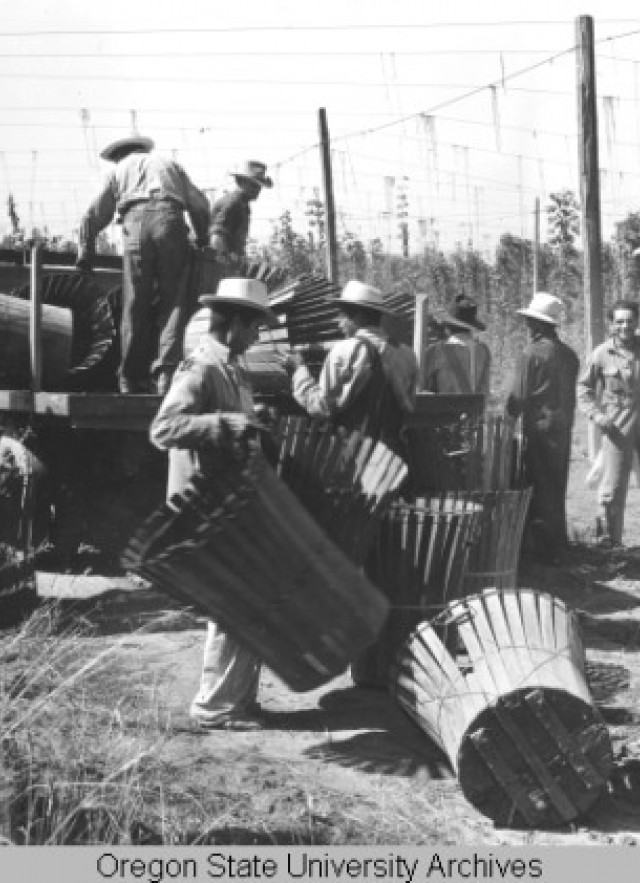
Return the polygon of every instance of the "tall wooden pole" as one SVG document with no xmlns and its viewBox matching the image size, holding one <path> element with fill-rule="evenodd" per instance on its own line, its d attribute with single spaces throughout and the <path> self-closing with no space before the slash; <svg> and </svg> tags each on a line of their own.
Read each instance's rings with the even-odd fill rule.
<svg viewBox="0 0 640 883">
<path fill-rule="evenodd" d="M 578 128 L 582 219 L 582 233 L 584 258 L 585 343 L 587 353 L 604 340 L 604 312 L 601 261 L 601 223 L 595 59 L 593 17 L 581 16 L 576 19 Z M 589 456 L 593 457 L 599 446 L 599 434 L 590 422 L 588 441 Z"/>
<path fill-rule="evenodd" d="M 42 298 L 41 290 L 42 272 L 42 249 L 35 241 L 31 248 L 30 263 L 30 319 L 29 328 L 30 358 L 31 392 L 41 392 L 42 378 L 42 350 L 41 346 Z"/>
<path fill-rule="evenodd" d="M 329 135 L 326 113 L 325 108 L 319 108 L 319 125 L 320 149 L 322 167 L 325 215 L 326 252 L 327 260 L 327 274 L 330 281 L 338 283 L 338 271 L 337 248 L 333 187 Z"/>
<path fill-rule="evenodd" d="M 534 237 L 533 260 L 533 291 L 534 293 L 539 290 L 539 266 L 540 244 L 540 200 L 537 196 L 535 200 L 534 219 Z"/>
<path fill-rule="evenodd" d="M 601 223 L 596 86 L 593 17 L 581 15 L 576 21 L 579 148 L 582 217 L 582 232 L 584 256 L 585 340 L 586 349 L 588 353 L 604 339 L 604 313 L 601 266 Z"/>
</svg>

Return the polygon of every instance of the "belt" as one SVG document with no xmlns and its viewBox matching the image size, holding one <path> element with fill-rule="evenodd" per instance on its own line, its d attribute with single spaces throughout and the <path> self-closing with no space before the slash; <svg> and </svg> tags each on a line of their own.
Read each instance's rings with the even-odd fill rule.
<svg viewBox="0 0 640 883">
<path fill-rule="evenodd" d="M 151 196 L 148 197 L 137 199 L 127 203 L 120 213 L 121 217 L 125 216 L 131 208 L 143 205 L 151 205 L 166 204 L 174 206 L 180 211 L 184 211 L 184 205 L 178 200 L 171 197 L 161 197 Z"/>
</svg>

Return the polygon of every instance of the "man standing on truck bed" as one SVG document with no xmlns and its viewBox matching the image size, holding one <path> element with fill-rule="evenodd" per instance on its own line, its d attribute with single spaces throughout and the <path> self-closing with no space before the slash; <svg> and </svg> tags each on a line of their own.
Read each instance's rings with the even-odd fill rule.
<svg viewBox="0 0 640 883">
<path fill-rule="evenodd" d="M 223 196 L 214 203 L 211 210 L 210 245 L 215 252 L 219 268 L 220 278 L 237 274 L 240 269 L 241 260 L 245 257 L 251 217 L 250 202 L 256 200 L 263 188 L 271 188 L 273 184 L 271 178 L 266 175 L 266 165 L 257 161 L 248 161 L 237 171 L 232 174 L 236 183 L 236 188 Z"/>
<path fill-rule="evenodd" d="M 181 358 L 181 339 L 186 319 L 185 312 L 187 298 L 186 279 L 189 255 L 188 229 L 183 214 L 188 212 L 199 247 L 206 246 L 208 238 L 209 205 L 205 195 L 196 188 L 178 163 L 153 152 L 154 143 L 150 138 L 134 135 L 113 142 L 102 151 L 101 157 L 115 164 L 101 190 L 82 218 L 77 264 L 80 269 L 90 270 L 94 259 L 96 235 L 117 216 L 123 232 L 123 277 L 119 385 L 120 393 L 166 392 L 172 375 Z"/>
</svg>

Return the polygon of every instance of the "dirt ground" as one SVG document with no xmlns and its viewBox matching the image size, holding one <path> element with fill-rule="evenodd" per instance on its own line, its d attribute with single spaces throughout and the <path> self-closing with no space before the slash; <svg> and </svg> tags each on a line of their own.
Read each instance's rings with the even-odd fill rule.
<svg viewBox="0 0 640 883">
<path fill-rule="evenodd" d="M 499 829 L 467 803 L 445 757 L 398 707 L 390 694 L 355 688 L 347 672 L 315 692 L 293 694 L 267 669 L 262 674 L 259 697 L 266 716 L 266 728 L 260 732 L 193 734 L 185 712 L 198 684 L 205 622 L 176 608 L 163 596 L 112 575 L 77 576 L 70 589 L 74 608 L 88 615 L 97 627 L 96 648 L 120 638 L 118 664 L 124 676 L 145 676 L 145 689 L 153 691 L 159 714 L 167 721 L 166 736 L 158 747 L 156 760 L 162 764 L 166 809 L 184 812 L 185 795 L 202 805 L 216 796 L 215 840 L 229 843 L 294 842 L 308 831 L 308 843 L 466 844 L 638 844 L 640 832 L 640 490 L 632 486 L 629 498 L 625 549 L 611 554 L 591 546 L 595 493 L 584 486 L 587 463 L 583 426 L 575 437 L 567 515 L 575 542 L 565 564 L 555 568 L 522 562 L 519 585 L 553 593 L 578 611 L 586 649 L 589 684 L 611 734 L 616 764 L 608 792 L 578 824 L 552 831 Z M 54 596 L 69 590 L 69 579 L 57 581 L 55 574 L 40 574 L 40 591 Z M 164 620 L 148 627 L 164 611 Z"/>
</svg>

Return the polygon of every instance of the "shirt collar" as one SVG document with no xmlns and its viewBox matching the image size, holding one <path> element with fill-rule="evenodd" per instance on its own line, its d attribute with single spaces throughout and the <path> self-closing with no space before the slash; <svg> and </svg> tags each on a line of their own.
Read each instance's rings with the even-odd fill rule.
<svg viewBox="0 0 640 883">
<path fill-rule="evenodd" d="M 233 364 L 237 362 L 237 358 L 232 356 L 228 347 L 209 335 L 203 335 L 199 342 L 197 349 L 194 351 L 194 355 L 199 356 L 204 361 L 215 361 L 229 364 Z"/>
</svg>

